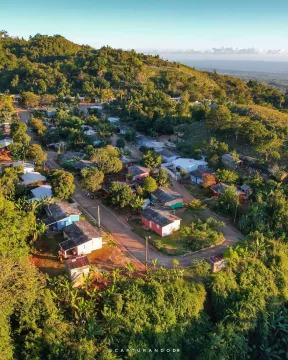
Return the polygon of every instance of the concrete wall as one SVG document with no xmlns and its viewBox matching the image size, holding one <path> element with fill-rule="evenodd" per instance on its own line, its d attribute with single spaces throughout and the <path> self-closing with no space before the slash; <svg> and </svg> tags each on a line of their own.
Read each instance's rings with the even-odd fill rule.
<svg viewBox="0 0 288 360">
<path fill-rule="evenodd" d="M 167 236 L 171 234 L 175 231 L 180 229 L 180 224 L 181 220 L 175 220 L 173 223 L 166 226 L 162 228 L 162 237 Z"/>
<path fill-rule="evenodd" d="M 71 281 L 80 280 L 85 276 L 88 276 L 89 272 L 89 267 L 84 267 L 82 268 L 72 269 L 69 274 L 69 275 Z"/>
<path fill-rule="evenodd" d="M 101 249 L 102 247 L 102 238 L 95 238 L 85 243 L 78 246 L 77 249 L 77 255 L 88 254 L 95 250 Z"/>
</svg>

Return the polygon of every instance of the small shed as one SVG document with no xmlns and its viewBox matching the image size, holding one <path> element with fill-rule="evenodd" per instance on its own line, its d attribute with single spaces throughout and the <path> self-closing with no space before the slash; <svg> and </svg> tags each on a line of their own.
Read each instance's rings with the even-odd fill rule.
<svg viewBox="0 0 288 360">
<path fill-rule="evenodd" d="M 71 281 L 78 281 L 89 274 L 90 268 L 90 264 L 89 260 L 87 256 L 81 256 L 74 258 L 65 260 L 65 264 L 66 270 Z"/>
<path fill-rule="evenodd" d="M 210 257 L 209 259 L 210 265 L 211 263 L 211 268 L 212 272 L 217 272 L 224 268 L 226 265 L 225 259 L 224 258 L 224 254 L 222 253 L 220 253 Z"/>
<path fill-rule="evenodd" d="M 248 185 L 247 184 L 243 184 L 240 188 L 240 190 L 244 192 L 245 195 L 244 196 L 245 199 L 248 199 L 251 194 L 253 193 L 253 189 Z"/>
</svg>

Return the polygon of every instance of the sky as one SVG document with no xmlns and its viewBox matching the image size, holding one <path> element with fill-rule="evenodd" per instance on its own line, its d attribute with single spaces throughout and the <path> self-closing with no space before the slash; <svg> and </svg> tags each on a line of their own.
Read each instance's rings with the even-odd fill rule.
<svg viewBox="0 0 288 360">
<path fill-rule="evenodd" d="M 283 49 L 288 53 L 288 0 L 282 0 L 217 0 L 196 1 L 192 0 L 113 0 L 108 1 L 90 0 L 77 1 L 59 0 L 40 1 L 32 0 L 14 0 L 1 4 L 0 15 L 0 28 L 8 31 L 9 35 L 27 38 L 38 33 L 50 35 L 60 34 L 72 41 L 83 44 L 88 44 L 97 48 L 106 45 L 118 48 L 142 50 L 149 49 L 206 49 L 225 47 L 262 49 L 262 51 Z"/>
</svg>

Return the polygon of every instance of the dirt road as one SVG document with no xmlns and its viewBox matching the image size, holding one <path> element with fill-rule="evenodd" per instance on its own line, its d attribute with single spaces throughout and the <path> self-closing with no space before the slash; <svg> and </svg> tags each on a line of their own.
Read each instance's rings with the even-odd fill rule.
<svg viewBox="0 0 288 360">
<path fill-rule="evenodd" d="M 130 256 L 144 264 L 145 262 L 145 240 L 140 237 L 136 234 L 132 232 L 128 224 L 117 216 L 113 211 L 105 206 L 99 201 L 94 199 L 92 200 L 86 196 L 86 193 L 75 180 L 76 189 L 73 197 L 82 209 L 84 213 L 88 214 L 92 218 L 97 222 L 98 206 L 100 207 L 101 221 L 101 225 L 112 234 L 116 241 L 122 245 L 126 249 Z M 153 246 L 149 245 L 149 261 L 150 265 L 152 260 L 157 258 L 159 265 L 166 267 L 171 267 L 171 262 L 173 259 L 177 259 L 181 267 L 189 267 L 192 259 L 208 258 L 212 255 L 224 250 L 228 246 L 234 244 L 241 235 L 238 231 L 229 225 L 227 225 L 224 234 L 227 240 L 221 245 L 194 253 L 181 256 L 166 256 L 157 251 Z M 47 151 L 47 165 L 51 168 L 56 168 L 60 166 L 55 161 L 56 152 L 52 151 Z M 194 199 L 179 183 L 173 181 L 173 185 L 174 189 L 184 195 L 186 201 Z M 19 113 L 20 121 L 26 121 L 29 117 L 29 112 L 19 108 Z M 209 210 L 205 210 L 207 217 L 212 216 L 220 220 L 219 216 Z"/>
</svg>

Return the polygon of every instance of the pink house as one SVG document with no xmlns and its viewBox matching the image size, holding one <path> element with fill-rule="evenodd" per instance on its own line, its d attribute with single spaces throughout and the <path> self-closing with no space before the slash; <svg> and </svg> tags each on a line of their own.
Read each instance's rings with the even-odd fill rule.
<svg viewBox="0 0 288 360">
<path fill-rule="evenodd" d="M 150 172 L 150 169 L 139 165 L 134 165 L 129 167 L 128 168 L 128 174 L 133 175 L 132 180 L 137 180 L 144 179 L 149 176 Z"/>
<path fill-rule="evenodd" d="M 160 210 L 152 208 L 147 208 L 141 213 L 141 217 L 143 224 L 150 228 L 155 232 L 162 237 L 169 235 L 176 231 L 180 229 L 180 225 L 181 219 L 167 211 Z"/>
</svg>

